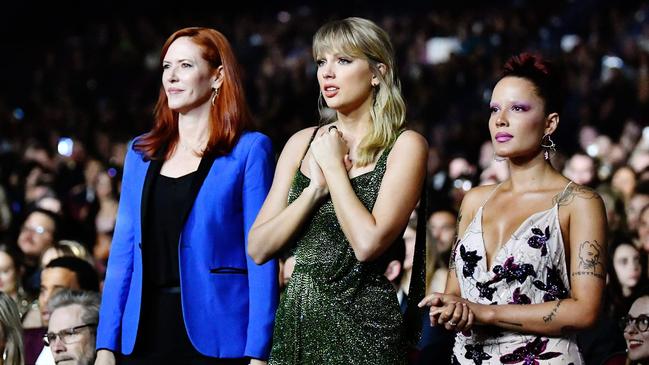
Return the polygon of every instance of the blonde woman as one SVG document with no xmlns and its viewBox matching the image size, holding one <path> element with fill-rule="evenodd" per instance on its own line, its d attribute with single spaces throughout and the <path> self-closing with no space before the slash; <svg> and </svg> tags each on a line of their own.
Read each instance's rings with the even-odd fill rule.
<svg viewBox="0 0 649 365">
<path fill-rule="evenodd" d="M 6 294 L 0 291 L 0 365 L 24 365 L 24 359 L 22 333 L 22 327 L 20 321 L 20 317 L 16 303 Z"/>
<path fill-rule="evenodd" d="M 417 333 L 404 325 L 394 289 L 384 276 L 386 260 L 383 254 L 402 233 L 420 196 L 425 175 L 427 143 L 420 134 L 404 130 L 405 108 L 395 67 L 392 47 L 386 32 L 370 21 L 358 17 L 325 23 L 314 36 L 313 49 L 321 95 L 320 103 L 335 111 L 331 119 L 323 122 L 321 126 L 302 130 L 289 139 L 279 159 L 271 190 L 249 234 L 249 253 L 257 263 L 262 263 L 289 249 L 295 256 L 295 268 L 277 313 L 270 364 L 398 364 L 405 363 L 405 333 Z M 415 299 L 424 296 L 423 257 L 418 254 L 409 296 Z"/>
</svg>

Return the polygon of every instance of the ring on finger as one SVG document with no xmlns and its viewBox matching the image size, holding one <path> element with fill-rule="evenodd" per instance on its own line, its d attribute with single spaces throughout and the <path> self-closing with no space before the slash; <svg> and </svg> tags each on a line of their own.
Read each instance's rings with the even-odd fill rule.
<svg viewBox="0 0 649 365">
<path fill-rule="evenodd" d="M 338 130 L 336 126 L 334 125 L 330 126 L 329 126 L 327 131 L 330 132 L 331 132 L 332 129 Z"/>
<path fill-rule="evenodd" d="M 451 326 L 456 326 L 456 323 L 452 321 L 448 321 L 447 323 Z"/>
</svg>

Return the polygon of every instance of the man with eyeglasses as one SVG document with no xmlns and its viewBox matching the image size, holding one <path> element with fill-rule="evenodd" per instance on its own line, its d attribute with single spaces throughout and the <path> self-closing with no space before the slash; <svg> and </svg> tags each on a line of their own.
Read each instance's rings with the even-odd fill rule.
<svg viewBox="0 0 649 365">
<path fill-rule="evenodd" d="M 50 348 L 55 364 L 60 365 L 90 365 L 94 363 L 95 358 L 96 327 L 98 322 L 100 301 L 100 297 L 98 293 L 86 291 L 76 291 L 65 289 L 55 294 L 49 302 L 48 309 L 51 313 L 48 327 L 48 331 L 44 337 L 45 346 Z"/>
<path fill-rule="evenodd" d="M 43 253 L 56 242 L 59 217 L 53 212 L 40 208 L 34 208 L 27 216 L 21 228 L 17 241 L 19 247 L 24 254 L 25 262 L 25 273 L 23 276 L 23 287 L 28 291 L 32 293 L 37 293 L 40 285 L 40 276 L 39 265 L 40 259 Z"/>
</svg>

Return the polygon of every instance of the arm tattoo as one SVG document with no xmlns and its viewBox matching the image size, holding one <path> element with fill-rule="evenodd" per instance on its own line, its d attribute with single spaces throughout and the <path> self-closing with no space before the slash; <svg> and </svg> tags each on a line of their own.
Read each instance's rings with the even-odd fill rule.
<svg viewBox="0 0 649 365">
<path fill-rule="evenodd" d="M 572 184 L 564 191 L 558 194 L 553 197 L 553 204 L 556 204 L 560 206 L 564 206 L 568 205 L 573 201 L 575 197 L 580 197 L 580 198 L 589 200 L 591 199 L 595 199 L 599 197 L 598 193 L 592 189 L 587 187 L 575 184 Z"/>
<path fill-rule="evenodd" d="M 502 321 L 499 321 L 499 323 L 505 324 L 507 325 L 519 327 L 523 327 L 524 326 L 520 323 L 504 321 L 500 320 Z"/>
<path fill-rule="evenodd" d="M 549 324 L 554 318 L 555 317 L 559 307 L 560 307 L 562 300 L 559 300 L 556 305 L 548 315 L 542 317 L 544 323 Z"/>
<path fill-rule="evenodd" d="M 578 271 L 573 272 L 571 276 L 581 276 L 585 275 L 594 276 L 605 280 L 605 270 L 601 255 L 603 249 L 601 244 L 596 240 L 591 241 L 586 241 L 582 242 L 579 248 L 579 256 Z"/>
</svg>

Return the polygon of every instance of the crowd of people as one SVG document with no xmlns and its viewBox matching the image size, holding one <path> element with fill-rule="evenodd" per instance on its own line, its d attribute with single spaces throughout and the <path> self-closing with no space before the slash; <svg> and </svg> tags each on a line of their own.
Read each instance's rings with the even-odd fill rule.
<svg viewBox="0 0 649 365">
<path fill-rule="evenodd" d="M 481 197 L 471 209 L 461 203 L 473 187 L 517 180 L 509 156 L 491 142 L 489 121 L 494 115 L 495 86 L 507 58 L 525 50 L 551 59 L 562 75 L 560 123 L 538 154 L 574 184 L 594 190 L 602 199 L 608 226 L 604 236 L 577 239 L 599 241 L 589 252 L 602 258 L 606 272 L 592 271 L 606 280 L 582 291 L 603 292 L 601 307 L 582 307 L 565 300 L 562 307 L 585 313 L 599 309 L 597 321 L 565 325 L 578 330 L 566 343 L 567 353 L 577 343 L 586 365 L 649 359 L 649 300 L 649 1 L 612 4 L 602 1 L 551 2 L 547 5 L 507 0 L 507 8 L 488 8 L 482 5 L 428 9 L 407 2 L 402 9 L 357 10 L 383 28 L 394 46 L 394 68 L 386 55 L 367 56 L 395 74 L 372 64 L 368 72 L 375 77 L 360 94 L 371 99 L 399 78 L 405 107 L 403 117 L 391 116 L 428 140 L 424 206 L 407 218 L 419 196 L 417 166 L 386 176 L 393 200 L 366 191 L 386 217 L 385 232 L 408 222 L 399 244 L 388 238 L 365 244 L 376 218 L 354 201 L 336 177 L 338 167 L 369 179 L 381 160 L 375 150 L 353 149 L 343 159 L 368 159 L 359 165 L 331 167 L 328 156 L 347 138 L 362 141 L 344 106 L 331 104 L 336 92 L 324 96 L 339 118 L 319 106 L 319 86 L 337 72 L 322 65 L 341 62 L 323 34 L 314 45 L 313 36 L 323 23 L 346 16 L 308 5 L 258 14 L 250 12 L 153 17 L 102 18 L 57 29 L 42 47 L 15 51 L 29 59 L 30 72 L 7 75 L 20 86 L 0 93 L 0 331 L 4 335 L 1 364 L 93 363 L 98 349 L 101 361 L 144 363 L 162 360 L 171 346 L 194 364 L 213 356 L 243 353 L 254 362 L 271 354 L 271 336 L 275 307 L 279 308 L 270 363 L 289 363 L 295 349 L 309 363 L 328 357 L 344 364 L 347 355 L 332 351 L 342 340 L 337 337 L 293 337 L 305 317 L 320 331 L 349 317 L 325 293 L 341 290 L 339 282 L 310 297 L 311 275 L 352 278 L 374 294 L 386 289 L 374 276 L 353 277 L 367 262 L 382 256 L 375 268 L 393 284 L 401 311 L 410 316 L 421 295 L 412 285 L 421 275 L 438 326 L 430 327 L 428 315 L 423 320 L 423 337 L 407 357 L 410 364 L 428 364 L 451 358 L 457 322 L 468 326 L 469 315 L 480 323 L 480 308 L 432 293 L 451 293 L 466 300 L 462 285 L 479 286 L 467 276 L 447 282 L 461 263 L 455 236 L 463 236 L 478 206 L 495 210 L 484 224 L 503 218 L 512 203 L 522 210 L 521 200 L 504 200 L 512 186 L 505 184 Z M 156 96 L 162 74 L 164 91 L 174 87 L 176 74 L 165 80 L 165 73 L 190 52 L 172 42 L 191 33 L 164 39 L 187 24 L 218 29 L 230 41 L 241 75 L 226 74 L 207 81 L 201 107 L 218 115 L 230 105 L 240 106 L 230 138 L 242 142 L 224 147 L 201 137 L 210 127 L 193 116 L 198 108 Z M 203 285 L 224 293 L 232 290 L 213 280 L 216 275 L 238 288 L 239 267 L 260 267 L 245 274 L 261 283 L 239 304 L 260 303 L 245 315 L 225 306 L 218 312 L 235 332 L 205 333 L 201 324 L 213 320 L 198 309 L 216 300 L 206 293 L 203 304 L 181 315 L 180 289 L 204 293 Z M 364 334 L 378 337 L 371 345 L 383 348 L 380 362 L 399 362 L 400 351 L 389 300 L 372 296 L 387 309 L 363 320 L 383 330 Z M 160 102 L 181 113 L 174 133 L 136 143 L 164 178 L 153 179 L 134 160 L 131 140 L 166 118 Z M 259 180 L 234 194 L 223 177 L 218 183 L 196 151 L 205 151 L 218 168 L 255 175 Z M 221 258 L 212 247 L 185 246 L 179 255 L 176 242 L 215 235 L 232 237 L 231 257 Z M 397 124 L 381 148 L 393 148 L 405 169 L 406 154 L 415 159 L 417 150 L 405 152 L 396 139 L 406 137 L 411 148 L 418 141 Z M 338 250 L 319 247 L 313 229 L 323 225 L 340 225 L 330 238 L 353 237 Z M 153 309 L 142 318 L 142 330 L 160 336 L 139 343 L 138 327 L 119 326 L 113 316 L 133 316 L 143 305 Z M 292 211 L 309 193 L 317 213 L 294 249 L 287 249 L 313 207 Z M 264 162 L 258 165 L 219 164 L 220 149 Z M 212 184 L 230 195 L 199 196 L 195 180 L 179 181 L 196 171 L 202 184 Z M 164 211 L 177 215 L 149 214 L 147 220 L 118 221 L 119 210 Z M 337 262 L 336 273 L 304 264 L 319 252 L 328 252 L 319 264 Z M 183 203 L 185 195 L 159 195 L 166 183 L 196 199 L 198 209 Z M 371 363 L 367 343 L 349 341 L 348 348 Z M 143 250 L 151 239 L 173 243 L 159 252 Z M 324 320 L 309 316 L 304 300 L 329 314 Z M 241 236 L 231 227 L 251 230 L 248 259 Z M 363 296 L 350 296 L 345 303 L 356 310 L 365 305 Z M 188 333 L 180 344 L 164 338 L 168 331 Z M 218 234 L 203 230 L 208 221 L 229 227 Z M 359 335 L 359 327 L 336 328 L 350 338 Z M 112 358 L 112 351 L 123 351 L 137 350 L 134 356 Z M 236 342 L 246 331 L 258 334 L 253 341 Z M 572 191 L 568 183 L 551 191 L 558 196 Z M 489 348 L 470 348 L 473 362 Z M 246 204 L 240 217 L 221 214 Z M 191 229 L 167 223 L 189 218 Z M 176 146 L 168 151 L 155 144 L 166 139 Z M 461 323 L 443 316 L 452 306 Z M 418 260 L 425 235 L 425 268 Z M 330 193 L 330 209 L 316 207 Z M 202 284 L 182 282 L 182 276 L 200 278 Z M 268 138 L 241 132 L 247 128 L 263 132 Z M 311 338 L 319 342 L 319 351 L 308 351 Z M 276 159 L 278 171 L 274 181 L 269 169 Z M 305 181 L 292 180 L 296 165 Z M 461 346 L 474 346 L 473 337 L 465 337 Z M 279 289 L 285 290 L 281 304 L 274 299 Z M 142 191 L 133 190 L 134 180 L 148 188 Z M 530 298 L 513 293 L 519 305 Z M 518 331 L 505 317 L 506 331 Z M 190 271 L 207 264 L 209 273 Z M 351 212 L 347 219 L 331 206 Z M 309 129 L 323 119 L 333 123 Z M 539 230 L 545 246 L 550 234 Z M 169 225 L 162 234 L 150 228 Z M 176 318 L 160 328 L 161 318 Z M 129 291 L 144 291 L 136 300 Z M 226 119 L 213 126 L 232 126 Z M 117 202 L 127 195 L 128 207 Z M 566 255 L 581 258 L 581 250 Z M 128 251 L 139 244 L 140 254 Z M 196 338 L 219 338 L 201 343 Z M 214 65 L 227 63 L 223 55 Z M 144 201 L 150 189 L 154 198 Z M 120 274 L 119 267 L 134 271 Z"/>
</svg>

